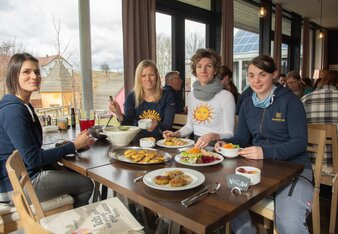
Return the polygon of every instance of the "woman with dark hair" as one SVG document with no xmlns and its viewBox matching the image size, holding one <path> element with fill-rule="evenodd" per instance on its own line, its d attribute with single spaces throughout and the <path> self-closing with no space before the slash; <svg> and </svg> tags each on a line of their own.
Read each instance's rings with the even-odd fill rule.
<svg viewBox="0 0 338 234">
<path fill-rule="evenodd" d="M 274 84 L 274 78 L 277 75 L 276 66 L 272 58 L 265 55 L 260 55 L 249 62 L 247 70 L 249 84 L 253 91 L 251 98 L 246 98 L 240 108 L 238 124 L 234 137 L 225 139 L 216 143 L 215 150 L 219 152 L 225 141 L 240 145 L 245 148 L 237 153 L 241 156 L 247 159 L 258 160 L 270 159 L 275 160 L 281 160 L 303 164 L 305 169 L 300 176 L 292 183 L 287 185 L 276 192 L 274 197 L 275 203 L 275 222 L 279 233 L 308 233 L 308 228 L 306 222 L 306 217 L 311 211 L 313 190 L 312 181 L 312 170 L 310 161 L 306 150 L 307 144 L 307 123 L 304 108 L 300 100 L 288 89 Z M 256 231 L 251 222 L 249 213 L 246 211 L 231 221 L 231 227 L 235 233 L 255 233 Z"/>
<path fill-rule="evenodd" d="M 75 199 L 74 207 L 78 207 L 87 204 L 93 189 L 93 183 L 89 178 L 73 172 L 53 170 L 43 170 L 42 167 L 58 161 L 65 155 L 70 154 L 74 154 L 76 150 L 86 147 L 90 144 L 89 134 L 87 130 L 80 133 L 73 142 L 52 149 L 42 150 L 42 129 L 37 116 L 30 102 L 31 95 L 34 91 L 38 91 L 41 83 L 41 78 L 38 60 L 29 54 L 25 53 L 12 55 L 8 65 L 6 77 L 6 83 L 9 94 L 4 95 L 0 103 L 0 185 L 0 202 L 10 202 L 12 189 L 5 166 L 7 160 L 14 150 L 18 150 L 27 168 L 38 198 L 42 201 L 47 200 L 65 194 L 71 195 Z"/>
<path fill-rule="evenodd" d="M 164 138 L 173 137 L 184 137 L 194 133 L 194 139 L 197 141 L 194 147 L 203 148 L 209 145 L 213 141 L 232 136 L 234 128 L 235 106 L 234 98 L 231 93 L 223 89 L 223 86 L 218 76 L 221 63 L 221 58 L 212 49 L 198 49 L 192 57 L 192 64 L 191 62 L 192 74 L 198 78 L 193 84 L 193 91 L 188 96 L 188 113 L 186 125 L 176 132 L 166 131 L 162 134 Z"/>
<path fill-rule="evenodd" d="M 227 66 L 223 65 L 220 68 L 220 75 L 219 75 L 221 82 L 224 86 L 224 90 L 225 89 L 232 93 L 233 97 L 234 95 L 235 103 L 237 104 L 238 99 L 240 95 L 237 88 L 233 82 L 232 79 L 232 72 Z"/>
</svg>

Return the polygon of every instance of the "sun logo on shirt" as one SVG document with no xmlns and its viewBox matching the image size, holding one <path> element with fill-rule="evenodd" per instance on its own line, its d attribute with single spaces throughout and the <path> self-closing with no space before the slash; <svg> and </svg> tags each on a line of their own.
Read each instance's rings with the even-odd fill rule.
<svg viewBox="0 0 338 234">
<path fill-rule="evenodd" d="M 138 117 L 141 119 L 153 119 L 159 121 L 161 120 L 160 114 L 154 110 L 145 110 L 147 111 L 143 111 L 141 115 Z"/>
<path fill-rule="evenodd" d="M 199 104 L 193 111 L 193 120 L 199 123 L 200 125 L 201 123 L 205 124 L 208 122 L 210 122 L 214 117 L 214 112 L 212 107 L 207 104 Z"/>
</svg>

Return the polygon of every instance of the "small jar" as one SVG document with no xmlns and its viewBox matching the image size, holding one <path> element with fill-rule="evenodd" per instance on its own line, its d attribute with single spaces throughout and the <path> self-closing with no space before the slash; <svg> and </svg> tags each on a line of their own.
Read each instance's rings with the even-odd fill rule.
<svg viewBox="0 0 338 234">
<path fill-rule="evenodd" d="M 68 128 L 68 119 L 66 118 L 59 118 L 57 122 L 57 127 L 58 125 L 59 130 L 67 130 Z"/>
</svg>

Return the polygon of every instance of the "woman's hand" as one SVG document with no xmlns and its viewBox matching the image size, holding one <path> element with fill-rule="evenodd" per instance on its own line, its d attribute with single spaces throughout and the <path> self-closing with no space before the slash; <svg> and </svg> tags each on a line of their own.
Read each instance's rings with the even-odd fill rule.
<svg viewBox="0 0 338 234">
<path fill-rule="evenodd" d="M 74 143 L 75 147 L 76 151 L 77 150 L 87 147 L 91 142 L 91 140 L 89 136 L 89 131 L 87 130 L 82 131 L 80 134 L 77 135 L 77 136 L 73 143 Z"/>
<path fill-rule="evenodd" d="M 110 111 L 110 112 L 114 113 L 117 117 L 119 121 L 122 121 L 123 120 L 123 116 L 119 103 L 115 101 L 109 101 L 109 105 L 108 107 Z"/>
<path fill-rule="evenodd" d="M 217 141 L 214 147 L 214 149 L 216 152 L 220 152 L 220 150 L 225 143 L 226 145 L 226 142 L 222 141 Z"/>
<path fill-rule="evenodd" d="M 219 139 L 219 135 L 217 134 L 211 133 L 207 133 L 209 134 L 206 134 L 200 137 L 199 138 L 195 144 L 194 147 L 197 148 L 203 148 L 207 146 L 208 146 L 211 141 Z"/>
<path fill-rule="evenodd" d="M 172 137 L 180 137 L 180 133 L 178 131 L 174 132 L 169 130 L 165 130 L 163 133 L 163 138 L 166 139 Z"/>
<path fill-rule="evenodd" d="M 245 158 L 250 159 L 257 159 L 255 160 L 263 159 L 263 149 L 261 147 L 257 146 L 253 146 L 242 149 L 238 152 L 238 156 L 239 155 Z"/>
<path fill-rule="evenodd" d="M 152 123 L 151 127 L 147 128 L 148 133 L 149 132 L 152 132 L 157 126 L 158 125 L 158 121 L 153 119 L 152 118 Z"/>
</svg>

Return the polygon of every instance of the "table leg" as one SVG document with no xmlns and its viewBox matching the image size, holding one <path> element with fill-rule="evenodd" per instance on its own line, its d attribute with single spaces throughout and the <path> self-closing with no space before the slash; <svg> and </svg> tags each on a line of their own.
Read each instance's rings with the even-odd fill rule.
<svg viewBox="0 0 338 234">
<path fill-rule="evenodd" d="M 103 200 L 107 199 L 108 190 L 107 186 L 103 185 L 101 187 L 101 199 Z M 115 192 L 113 192 L 113 196 L 115 196 Z"/>
</svg>

